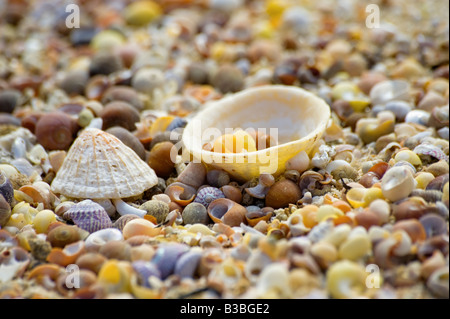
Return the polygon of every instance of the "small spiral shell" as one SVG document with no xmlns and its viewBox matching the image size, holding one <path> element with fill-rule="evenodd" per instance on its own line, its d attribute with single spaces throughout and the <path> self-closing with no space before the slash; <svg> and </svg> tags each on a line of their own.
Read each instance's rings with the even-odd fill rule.
<svg viewBox="0 0 450 319">
<path fill-rule="evenodd" d="M 209 204 L 216 199 L 221 198 L 225 198 L 225 196 L 221 190 L 217 188 L 213 187 L 205 187 L 201 189 L 200 189 L 197 194 L 194 200 L 194 202 L 200 203 L 203 205 L 207 208 L 208 208 Z"/>
<path fill-rule="evenodd" d="M 95 232 L 102 229 L 114 227 L 107 213 L 103 207 L 96 203 L 90 200 L 85 200 L 71 207 L 63 216 L 68 219 L 72 219 L 75 224 L 79 227 L 91 233 Z"/>
</svg>

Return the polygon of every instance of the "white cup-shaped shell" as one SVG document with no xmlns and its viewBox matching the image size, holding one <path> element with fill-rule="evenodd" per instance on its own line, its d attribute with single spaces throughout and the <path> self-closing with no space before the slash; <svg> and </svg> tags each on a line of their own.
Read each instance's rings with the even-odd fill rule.
<svg viewBox="0 0 450 319">
<path fill-rule="evenodd" d="M 405 198 L 411 194 L 415 187 L 417 182 L 415 181 L 410 169 L 404 166 L 396 166 L 388 170 L 383 177 L 381 183 L 381 187 L 383 195 L 388 199 L 393 202 L 400 200 Z"/>
<path fill-rule="evenodd" d="M 192 119 L 185 128 L 182 138 L 186 153 L 191 155 L 195 161 L 201 161 L 211 168 L 223 169 L 235 178 L 242 181 L 257 177 L 262 173 L 279 174 L 285 170 L 287 161 L 302 151 L 310 154 L 326 128 L 330 115 L 330 108 L 322 99 L 300 88 L 277 85 L 251 88 L 226 97 L 207 106 Z M 267 134 L 278 141 L 278 145 L 256 151 L 244 153 L 221 153 L 204 150 L 202 146 L 213 141 L 225 133 L 232 133 L 238 129 L 246 130 L 249 134 L 253 130 Z"/>
</svg>

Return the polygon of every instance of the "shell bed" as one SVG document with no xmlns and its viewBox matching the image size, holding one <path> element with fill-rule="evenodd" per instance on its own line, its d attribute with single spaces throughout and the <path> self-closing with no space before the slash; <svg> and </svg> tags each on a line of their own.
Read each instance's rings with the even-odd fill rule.
<svg viewBox="0 0 450 319">
<path fill-rule="evenodd" d="M 96 299 L 267 298 L 294 299 L 426 299 L 449 298 L 449 3 L 445 0 L 426 1 L 230 0 L 113 0 L 71 1 L 79 10 L 66 10 L 67 1 L 61 0 L 0 1 L 0 298 Z M 255 140 L 229 148 L 219 143 L 245 136 Z M 72 279 L 67 269 L 75 269 L 79 285 L 67 286 Z M 203 133 L 215 127 L 220 134 L 214 138 Z M 264 159 L 277 160 L 274 166 L 263 169 Z M 262 128 L 266 132 L 241 131 Z M 262 155 L 251 163 L 252 154 Z M 226 128 L 237 130 L 226 136 Z"/>
</svg>

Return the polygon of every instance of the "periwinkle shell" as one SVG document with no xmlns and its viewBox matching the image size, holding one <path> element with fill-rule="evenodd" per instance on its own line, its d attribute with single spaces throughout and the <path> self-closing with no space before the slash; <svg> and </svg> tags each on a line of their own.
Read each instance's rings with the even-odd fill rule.
<svg viewBox="0 0 450 319">
<path fill-rule="evenodd" d="M 96 203 L 90 200 L 85 200 L 73 206 L 64 214 L 64 218 L 72 219 L 75 224 L 79 227 L 91 233 L 95 232 L 102 229 L 114 227 L 107 213 L 103 207 Z"/>
<path fill-rule="evenodd" d="M 207 208 L 211 202 L 219 198 L 225 198 L 225 196 L 221 190 L 217 188 L 213 187 L 205 187 L 201 189 L 200 189 L 197 194 L 194 200 L 194 202 L 199 203 L 203 205 Z"/>
</svg>

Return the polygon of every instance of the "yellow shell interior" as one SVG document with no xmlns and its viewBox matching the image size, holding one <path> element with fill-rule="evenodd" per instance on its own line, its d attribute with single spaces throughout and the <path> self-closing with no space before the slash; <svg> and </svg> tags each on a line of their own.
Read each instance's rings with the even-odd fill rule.
<svg viewBox="0 0 450 319">
<path fill-rule="evenodd" d="M 284 171 L 286 162 L 300 152 L 304 151 L 310 154 L 325 130 L 330 116 L 330 109 L 327 103 L 315 95 L 300 88 L 278 85 L 250 88 L 209 104 L 192 119 L 186 127 L 183 134 L 183 142 L 185 149 L 194 161 L 201 161 L 211 168 L 223 169 L 235 178 L 242 181 L 248 180 L 258 176 L 262 173 L 268 173 L 276 175 Z M 272 137 L 277 136 L 278 145 L 254 152 L 242 153 L 221 153 L 204 150 L 202 146 L 213 141 L 222 135 L 238 129 L 248 129 L 263 130 Z M 218 136 L 209 133 L 218 132 Z"/>
</svg>

